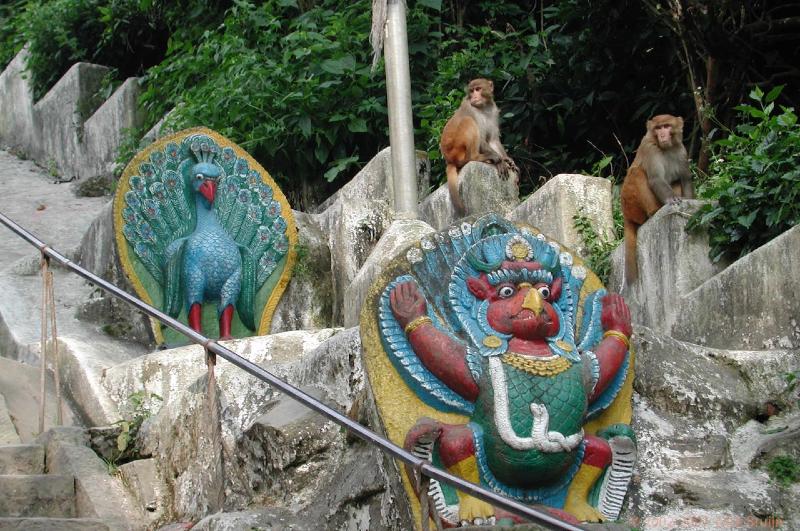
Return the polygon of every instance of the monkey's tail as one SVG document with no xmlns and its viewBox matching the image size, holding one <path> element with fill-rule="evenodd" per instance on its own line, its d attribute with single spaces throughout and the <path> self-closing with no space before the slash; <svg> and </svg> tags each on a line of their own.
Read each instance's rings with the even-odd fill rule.
<svg viewBox="0 0 800 531">
<path fill-rule="evenodd" d="M 636 280 L 638 276 L 637 249 L 637 237 L 638 225 L 627 219 L 624 222 L 625 261 L 624 283 L 628 285 Z"/>
<path fill-rule="evenodd" d="M 446 171 L 448 187 L 450 198 L 457 215 L 462 217 L 465 212 L 465 207 L 463 202 L 460 197 L 459 186 L 458 168 L 452 164 L 447 164 Z"/>
</svg>

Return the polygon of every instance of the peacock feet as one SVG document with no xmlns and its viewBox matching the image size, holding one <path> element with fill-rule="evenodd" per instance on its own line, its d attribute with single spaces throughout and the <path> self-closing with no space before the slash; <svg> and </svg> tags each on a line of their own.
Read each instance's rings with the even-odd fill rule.
<svg viewBox="0 0 800 531">
<path fill-rule="evenodd" d="M 233 314 L 233 306 L 228 304 L 222 312 L 220 316 L 219 326 L 220 332 L 220 340 L 228 340 L 232 339 L 231 332 L 231 326 Z"/>
<path fill-rule="evenodd" d="M 188 321 L 190 328 L 199 333 L 202 333 L 202 326 L 201 322 L 202 316 L 200 303 L 192 303 L 189 310 Z"/>
</svg>

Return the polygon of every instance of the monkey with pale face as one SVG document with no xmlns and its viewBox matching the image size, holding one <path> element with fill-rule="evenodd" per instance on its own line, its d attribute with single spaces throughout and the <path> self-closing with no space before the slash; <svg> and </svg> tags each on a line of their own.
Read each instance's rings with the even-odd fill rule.
<svg viewBox="0 0 800 531">
<path fill-rule="evenodd" d="M 506 152 L 500 141 L 499 126 L 499 110 L 494 101 L 492 81 L 480 78 L 471 80 L 467 88 L 467 93 L 455 114 L 447 122 L 443 130 L 440 143 L 440 148 L 446 163 L 446 171 L 450 196 L 457 214 L 464 214 L 465 208 L 460 196 L 458 173 L 460 169 L 470 161 L 478 161 L 494 164 L 502 178 L 508 178 L 510 172 L 518 173 L 518 168 Z"/>
<path fill-rule="evenodd" d="M 621 203 L 624 222 L 625 256 L 625 282 L 633 282 L 638 276 L 638 266 L 636 256 L 636 243 L 638 228 L 664 204 L 678 204 L 682 198 L 693 199 L 694 194 L 687 153 L 682 141 L 683 119 L 667 114 L 655 116 L 647 122 L 647 131 L 642 139 L 634 160 L 629 169 L 621 190 Z"/>
</svg>

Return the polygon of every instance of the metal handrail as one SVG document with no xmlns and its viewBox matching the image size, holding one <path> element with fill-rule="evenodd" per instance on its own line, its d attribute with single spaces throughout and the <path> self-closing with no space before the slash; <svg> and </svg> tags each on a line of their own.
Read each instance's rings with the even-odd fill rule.
<svg viewBox="0 0 800 531">
<path fill-rule="evenodd" d="M 342 414 L 241 356 L 189 327 L 73 262 L 0 212 L 0 221 L 16 234 L 37 248 L 42 255 L 56 260 L 65 267 L 102 289 L 117 297 L 184 335 L 193 342 L 202 346 L 208 351 L 226 360 L 243 370 L 278 389 L 307 407 L 317 412 L 352 432 L 367 442 L 374 445 L 429 477 L 448 484 L 462 491 L 531 521 L 556 529 L 575 531 L 581 531 L 583 528 L 562 520 L 550 514 L 497 494 L 433 466 L 429 461 L 416 456 Z"/>
</svg>

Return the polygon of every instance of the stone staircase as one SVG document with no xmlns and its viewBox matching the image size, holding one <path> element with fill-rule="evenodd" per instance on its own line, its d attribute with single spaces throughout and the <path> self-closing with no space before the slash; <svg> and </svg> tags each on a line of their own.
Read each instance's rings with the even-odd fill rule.
<svg viewBox="0 0 800 531">
<path fill-rule="evenodd" d="M 89 446 L 89 438 L 86 430 L 75 426 L 55 427 L 56 411 L 54 385 L 51 377 L 46 380 L 46 431 L 40 435 L 34 435 L 38 428 L 38 369 L 12 360 L 0 358 L 0 531 L 8 529 L 33 530 L 114 530 L 143 529 L 145 518 L 128 500 L 118 480 L 110 475 L 106 466 Z M 75 418 L 70 409 L 64 405 L 62 415 L 66 424 L 75 424 Z"/>
<path fill-rule="evenodd" d="M 76 489 L 76 477 L 46 460 L 46 446 L 41 442 L 24 444 L 17 433 L 3 395 L 0 395 L 0 468 L 0 530 L 15 529 L 26 530 L 51 529 L 109 530 L 113 528 L 99 519 L 86 517 Z M 52 434 L 44 438 L 52 440 Z"/>
</svg>

